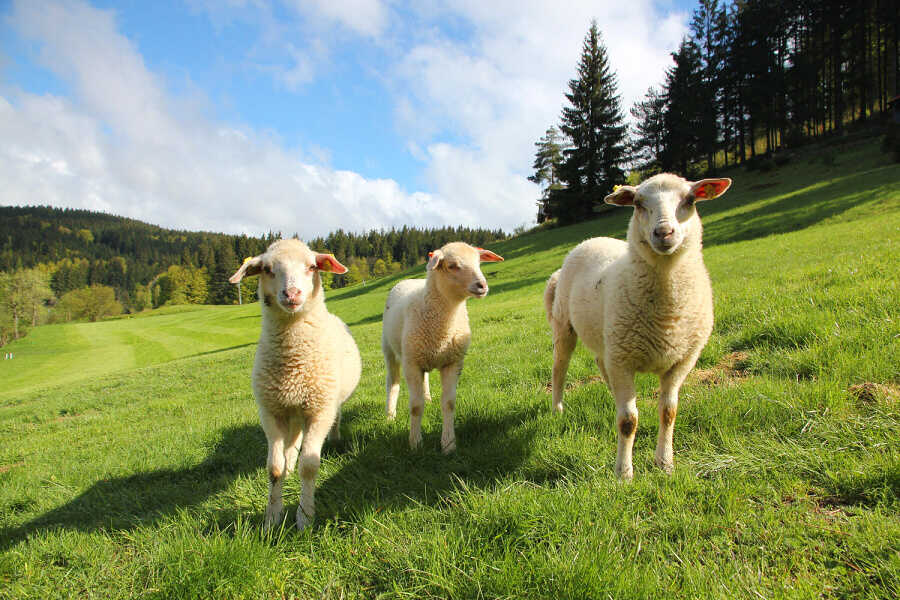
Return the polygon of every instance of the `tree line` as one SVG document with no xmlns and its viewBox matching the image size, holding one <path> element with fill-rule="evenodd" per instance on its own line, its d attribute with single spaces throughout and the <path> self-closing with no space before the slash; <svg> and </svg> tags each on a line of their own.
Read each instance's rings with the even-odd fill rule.
<svg viewBox="0 0 900 600">
<path fill-rule="evenodd" d="M 29 328 L 48 321 L 80 319 L 95 320 L 109 315 L 175 304 L 232 304 L 255 300 L 255 279 L 244 280 L 240 288 L 227 282 L 244 258 L 263 253 L 270 243 L 282 237 L 280 232 L 271 232 L 259 237 L 173 230 L 98 212 L 46 207 L 0 207 L 0 345 L 23 335 Z M 326 275 L 326 286 L 338 288 L 399 271 L 423 262 L 429 251 L 457 238 L 480 246 L 506 237 L 503 231 L 454 227 L 429 229 L 405 228 L 356 234 L 340 230 L 307 242 L 315 249 L 331 252 L 350 269 L 346 275 Z"/>
<path fill-rule="evenodd" d="M 633 178 L 669 169 L 691 177 L 735 164 L 766 165 L 780 149 L 796 147 L 820 137 L 839 135 L 886 113 L 890 99 L 898 93 L 900 12 L 896 0 L 700 0 L 692 16 L 688 33 L 672 56 L 673 62 L 662 81 L 629 109 L 634 124 L 626 130 L 618 91 L 596 23 L 592 23 L 584 42 L 575 80 L 571 79 L 560 121 L 539 140 L 531 180 L 542 186 L 537 221 L 553 217 L 564 223 L 583 219 L 613 186 L 625 182 L 624 168 L 629 167 Z"/>
</svg>

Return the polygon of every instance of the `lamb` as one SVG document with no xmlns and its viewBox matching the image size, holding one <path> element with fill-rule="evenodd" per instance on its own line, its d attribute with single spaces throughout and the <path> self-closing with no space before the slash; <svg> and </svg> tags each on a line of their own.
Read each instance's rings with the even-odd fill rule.
<svg viewBox="0 0 900 600">
<path fill-rule="evenodd" d="M 262 302 L 262 327 L 252 375 L 252 385 L 262 426 L 268 442 L 267 468 L 269 477 L 269 490 L 265 521 L 267 529 L 280 522 L 282 514 L 282 489 L 284 478 L 293 471 L 300 455 L 302 487 L 300 504 L 296 514 L 296 526 L 301 530 L 314 519 L 315 479 L 319 469 L 321 449 L 326 435 L 332 440 L 339 440 L 341 406 L 355 390 L 361 375 L 361 360 L 357 346 L 346 325 L 326 309 L 319 271 L 344 273 L 347 269 L 331 255 L 313 252 L 301 240 L 277 240 L 262 254 L 247 260 L 228 281 L 238 284 L 244 276 L 259 275 L 258 294 Z"/>
<path fill-rule="evenodd" d="M 552 409 L 562 413 L 566 371 L 578 338 L 594 353 L 595 361 L 616 402 L 618 442 L 615 472 L 621 478 L 629 481 L 633 477 L 632 450 L 638 419 L 634 382 L 635 372 L 651 372 L 660 377 L 658 413 L 660 423 L 655 456 L 655 464 L 670 474 L 674 469 L 672 443 L 679 389 L 709 338 L 714 323 L 711 284 L 701 255 L 702 227 L 694 203 L 722 196 L 731 185 L 731 179 L 705 179 L 692 183 L 674 174 L 659 174 L 636 186 L 620 186 L 604 200 L 610 204 L 634 207 L 625 242 L 609 238 L 593 238 L 580 243 L 565 259 L 562 267 L 549 278 L 543 301 L 553 334 Z"/>
<path fill-rule="evenodd" d="M 416 449 L 422 442 L 421 425 L 424 403 L 429 398 L 428 371 L 440 369 L 442 388 L 441 404 L 443 419 L 441 450 L 446 454 L 456 450 L 454 421 L 457 384 L 471 336 L 466 305 L 468 297 L 485 298 L 489 288 L 480 268 L 480 261 L 495 262 L 504 260 L 495 253 L 460 242 L 452 242 L 429 254 L 426 279 L 405 280 L 394 286 L 387 299 L 383 317 L 382 348 L 386 365 L 386 410 L 388 418 L 393 420 L 396 414 L 401 368 L 410 392 L 410 447 Z"/>
</svg>

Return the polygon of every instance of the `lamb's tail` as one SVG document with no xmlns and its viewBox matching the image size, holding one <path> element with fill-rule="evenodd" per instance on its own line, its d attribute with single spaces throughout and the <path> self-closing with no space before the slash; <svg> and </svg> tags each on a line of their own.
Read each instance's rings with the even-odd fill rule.
<svg viewBox="0 0 900 600">
<path fill-rule="evenodd" d="M 553 310 L 553 306 L 556 294 L 556 290 L 561 270 L 561 268 L 552 274 L 548 280 L 544 295 L 544 305 L 547 318 L 549 322 L 552 322 Z"/>
</svg>

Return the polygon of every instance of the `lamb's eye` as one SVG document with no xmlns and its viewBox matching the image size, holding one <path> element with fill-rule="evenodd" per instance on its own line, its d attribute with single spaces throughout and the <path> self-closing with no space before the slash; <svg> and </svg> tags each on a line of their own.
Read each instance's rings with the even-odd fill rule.
<svg viewBox="0 0 900 600">
<path fill-rule="evenodd" d="M 448 268 L 452 270 L 458 270 L 460 267 L 458 263 L 450 263 L 449 265 L 448 263 Z"/>
<path fill-rule="evenodd" d="M 272 275 L 272 270 L 270 266 L 269 265 L 265 265 L 263 268 L 264 273 L 265 273 L 268 275 Z"/>
<path fill-rule="evenodd" d="M 639 200 L 635 200 L 633 203 L 634 208 L 638 210 L 643 210 L 644 208 L 643 203 Z"/>
<path fill-rule="evenodd" d="M 695 198 L 692 196 L 688 196 L 684 201 L 683 206 L 689 208 L 695 205 Z"/>
<path fill-rule="evenodd" d="M 314 265 L 309 265 L 308 270 L 311 273 L 316 271 L 317 269 L 317 265 L 313 264 Z"/>
</svg>

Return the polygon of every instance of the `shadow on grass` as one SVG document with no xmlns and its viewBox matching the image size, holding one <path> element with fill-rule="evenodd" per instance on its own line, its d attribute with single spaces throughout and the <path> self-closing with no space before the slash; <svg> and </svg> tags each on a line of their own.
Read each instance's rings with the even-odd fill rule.
<svg viewBox="0 0 900 600">
<path fill-rule="evenodd" d="M 224 430 L 212 453 L 201 464 L 185 469 L 164 469 L 98 481 L 77 497 L 19 527 L 0 531 L 0 551 L 6 550 L 34 533 L 62 529 L 90 532 L 102 529 L 126 530 L 155 521 L 183 507 L 199 504 L 209 497 L 226 489 L 237 476 L 254 472 L 265 466 L 266 439 L 260 427 L 255 424 L 229 428 Z"/>
<path fill-rule="evenodd" d="M 244 348 L 251 346 L 256 346 L 258 342 L 254 341 L 243 344 L 236 345 L 224 348 L 201 352 L 185 356 L 186 357 L 177 357 L 180 358 L 184 358 L 204 356 L 209 355 L 216 354 L 233 350 Z"/>
<path fill-rule="evenodd" d="M 541 275 L 529 278 L 523 278 L 496 283 L 489 285 L 490 293 L 496 295 L 512 291 L 546 282 L 549 277 L 542 274 Z"/>
<path fill-rule="evenodd" d="M 456 430 L 459 449 L 447 457 L 440 452 L 440 427 L 426 429 L 422 449 L 410 451 L 406 426 L 389 433 L 382 426 L 353 441 L 362 450 L 347 457 L 345 464 L 324 482 L 320 478 L 317 493 L 317 521 L 321 523 L 341 515 L 361 515 L 373 510 L 394 509 L 416 503 L 440 504 L 446 492 L 455 488 L 459 479 L 473 487 L 487 487 L 505 475 L 517 472 L 533 448 L 539 409 L 535 407 L 525 411 L 511 409 L 500 415 L 477 416 L 458 424 Z M 225 490 L 240 476 L 259 472 L 265 465 L 266 437 L 256 423 L 225 429 L 210 455 L 200 464 L 186 469 L 164 469 L 98 481 L 74 499 L 18 527 L 0 530 L 0 552 L 37 533 L 64 530 L 87 532 L 106 530 L 127 531 L 143 525 L 153 524 L 183 508 L 196 505 Z M 344 423 L 359 419 L 371 422 L 373 415 L 362 414 L 372 407 L 354 406 L 345 411 Z M 325 443 L 324 457 L 346 454 L 351 444 L 346 438 L 337 444 Z M 243 512 L 226 510 L 216 514 L 214 520 L 220 524 L 237 519 Z M 536 471 L 523 474 L 525 478 L 534 481 L 554 480 L 555 473 Z M 285 496 L 286 516 L 296 509 L 296 500 L 288 492 Z M 245 515 L 261 525 L 263 514 Z"/>
<path fill-rule="evenodd" d="M 347 325 L 351 327 L 379 322 L 382 320 L 382 314 L 380 312 L 357 320 L 352 322 L 348 322 Z"/>
<path fill-rule="evenodd" d="M 881 167 L 835 179 L 826 185 L 796 193 L 787 193 L 782 198 L 749 211 L 730 216 L 719 221 L 704 223 L 704 245 L 708 246 L 724 244 L 804 229 L 858 206 L 874 204 L 883 199 L 873 193 L 873 177 L 883 176 L 888 184 L 888 167 Z M 726 198 L 720 203 L 711 202 L 698 209 L 704 218 L 735 208 L 729 205 Z"/>
<path fill-rule="evenodd" d="M 362 448 L 317 488 L 317 520 L 321 523 L 331 519 L 355 520 L 372 511 L 393 510 L 416 504 L 438 505 L 445 501 L 447 494 L 458 487 L 460 480 L 469 488 L 485 488 L 510 475 L 540 483 L 556 479 L 561 473 L 522 468 L 534 448 L 534 440 L 538 435 L 540 407 L 534 406 L 522 411 L 522 407 L 512 408 L 498 415 L 474 415 L 456 426 L 457 451 L 447 456 L 440 452 L 440 424 L 433 419 L 431 427 L 424 427 L 423 444 L 418 450 L 410 450 L 408 442 L 408 416 L 402 413 L 397 416 L 400 426 L 390 433 L 373 431 L 353 441 Z M 346 421 L 354 420 L 356 411 L 369 407 L 346 411 Z M 371 420 L 371 415 L 358 415 L 362 419 Z"/>
</svg>

